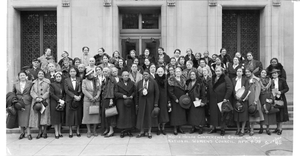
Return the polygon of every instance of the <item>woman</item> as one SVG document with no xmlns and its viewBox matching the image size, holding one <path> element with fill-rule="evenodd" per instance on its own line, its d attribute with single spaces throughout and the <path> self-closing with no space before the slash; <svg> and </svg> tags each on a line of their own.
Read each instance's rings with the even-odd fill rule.
<svg viewBox="0 0 300 156">
<path fill-rule="evenodd" d="M 111 58 L 110 57 L 109 62 L 115 66 L 117 65 L 120 59 L 122 59 L 122 58 L 119 51 L 114 51 Z"/>
<path fill-rule="evenodd" d="M 230 63 L 228 64 L 227 73 L 230 79 L 232 79 L 237 76 L 237 69 L 241 68 L 244 69 L 244 65 L 243 67 L 241 63 L 240 65 L 239 59 L 236 57 L 233 58 L 233 63 Z"/>
<path fill-rule="evenodd" d="M 199 64 L 200 66 L 201 53 L 195 53 L 195 59 L 194 64 L 195 62 L 194 67 L 197 68 L 198 68 Z"/>
<path fill-rule="evenodd" d="M 18 73 L 18 76 L 19 82 L 15 83 L 13 86 L 13 91 L 16 95 L 19 101 L 21 100 L 25 105 L 25 110 L 20 110 L 16 113 L 18 113 L 18 123 L 20 127 L 21 133 L 19 137 L 19 139 L 23 139 L 25 136 L 25 131 L 27 128 L 27 136 L 29 140 L 32 140 L 31 131 L 30 133 L 30 128 L 28 127 L 31 107 L 32 98 L 30 94 L 32 83 L 26 79 L 27 75 L 25 71 L 22 71 Z"/>
<path fill-rule="evenodd" d="M 138 58 L 137 54 L 136 56 L 136 51 L 135 50 L 131 50 L 129 54 L 130 55 L 127 55 L 126 59 L 126 63 L 129 69 L 130 67 L 131 69 L 131 65 L 133 64 L 135 58 Z"/>
<path fill-rule="evenodd" d="M 140 54 L 139 61 L 142 65 L 143 63 L 144 65 L 145 59 L 147 59 L 151 62 L 149 63 L 155 63 L 154 57 L 151 55 L 150 54 L 150 50 L 146 48 L 144 51 L 144 52 L 141 56 Z"/>
<path fill-rule="evenodd" d="M 47 66 L 48 62 L 48 58 L 49 59 L 53 57 L 51 53 L 51 49 L 50 48 L 46 48 L 43 55 L 38 58 L 39 61 L 40 59 L 41 65 L 41 69 L 45 71 L 46 71 Z"/>
<path fill-rule="evenodd" d="M 65 108 L 65 103 L 64 98 L 65 100 L 65 94 L 63 85 L 62 80 L 62 73 L 60 72 L 56 72 L 55 75 L 55 81 L 50 84 L 50 109 L 51 123 L 54 127 L 55 131 L 55 138 L 58 139 L 60 138 L 58 137 L 63 137 L 61 131 L 61 127 L 64 120 L 64 109 L 61 110 L 63 111 L 58 111 L 57 109 L 58 107 Z"/>
<path fill-rule="evenodd" d="M 229 117 L 231 114 L 230 112 L 228 113 L 225 112 L 221 113 L 218 106 L 218 103 L 222 102 L 220 103 L 228 102 L 232 93 L 233 88 L 231 80 L 225 75 L 223 70 L 221 67 L 217 66 L 215 69 L 215 75 L 213 75 L 212 80 L 209 86 L 210 94 L 210 101 L 209 99 L 210 105 L 210 123 L 212 126 L 212 130 L 208 133 L 214 133 L 216 132 L 216 128 L 217 126 L 221 126 L 221 131 L 220 135 L 223 136 L 225 135 L 225 127 L 228 122 Z"/>
<path fill-rule="evenodd" d="M 168 88 L 169 94 L 171 101 L 171 108 L 172 110 L 170 116 L 170 125 L 175 127 L 173 132 L 175 136 L 176 134 L 177 136 L 178 132 L 183 133 L 185 132 L 181 129 L 181 126 L 187 123 L 186 114 L 186 110 L 179 105 L 179 98 L 183 95 L 185 94 L 186 85 L 185 83 L 185 79 L 182 75 L 182 71 L 180 67 L 177 67 L 175 70 L 175 76 L 171 76 L 168 80 Z"/>
<path fill-rule="evenodd" d="M 151 66 L 150 60 L 146 58 L 144 61 L 144 64 L 142 65 L 143 69 L 143 71 L 147 69 L 150 70 L 150 64 Z"/>
<path fill-rule="evenodd" d="M 56 69 L 54 64 L 53 63 L 49 63 L 48 66 L 48 71 L 46 75 L 45 74 L 45 78 L 49 79 L 51 83 L 55 81 L 55 77 L 54 76 L 56 72 Z"/>
<path fill-rule="evenodd" d="M 205 92 L 205 86 L 203 86 L 197 78 L 197 72 L 196 70 L 192 70 L 189 74 L 189 78 L 191 78 L 186 82 L 187 88 L 187 93 L 190 98 L 192 103 L 190 107 L 188 110 L 188 124 L 192 126 L 192 128 L 190 131 L 190 133 L 194 133 L 196 131 L 196 127 L 199 127 L 199 129 L 198 133 L 201 134 L 203 133 L 203 127 L 206 123 L 205 118 L 205 108 L 203 107 L 206 103 Z M 200 105 L 201 106 L 195 106 L 193 103 L 194 101 L 198 101 L 201 100 Z"/>
<path fill-rule="evenodd" d="M 223 69 L 221 70 L 225 72 L 227 69 L 226 65 L 223 63 L 222 62 L 221 58 L 220 57 L 216 57 L 214 65 L 213 63 L 211 67 L 212 73 L 214 75 L 215 75 L 215 71 L 217 67 L 219 67 Z"/>
<path fill-rule="evenodd" d="M 273 69 L 275 69 L 279 70 L 279 78 L 284 78 L 282 79 L 286 80 L 286 72 L 283 67 L 281 63 L 280 64 L 277 58 L 272 58 L 270 61 L 270 65 L 268 66 L 266 70 L 267 70 L 267 73 L 269 77 L 272 77 L 272 73 L 271 73 Z"/>
<path fill-rule="evenodd" d="M 81 62 L 80 58 L 76 57 L 75 57 L 73 61 L 73 64 L 77 69 L 78 67 L 81 63 Z"/>
<path fill-rule="evenodd" d="M 139 138 L 143 136 L 145 136 L 145 134 L 144 130 L 148 128 L 148 138 L 151 139 L 152 137 L 151 131 L 152 127 L 157 126 L 158 122 L 157 118 L 156 118 L 151 115 L 154 108 L 154 107 L 158 107 L 159 91 L 157 84 L 154 80 L 150 78 L 150 74 L 149 70 L 145 70 L 143 74 L 143 80 L 139 81 L 136 88 L 137 92 L 136 99 L 137 97 L 137 104 L 136 106 L 138 111 L 137 112 L 137 119 L 136 128 L 140 130 L 140 132 L 137 136 L 137 138 Z"/>
<path fill-rule="evenodd" d="M 202 71 L 202 76 L 198 79 L 200 79 L 200 82 L 202 82 L 205 89 L 204 95 L 206 96 L 206 105 L 204 105 L 205 110 L 206 122 L 207 127 L 209 127 L 210 119 L 210 110 L 209 105 L 210 107 L 209 100 L 209 96 L 210 98 L 209 92 L 209 88 L 208 88 L 210 83 L 211 83 L 212 76 L 211 76 L 209 71 L 211 70 L 207 68 L 203 68 Z"/>
<path fill-rule="evenodd" d="M 166 69 L 167 69 L 172 66 L 174 69 L 177 67 L 177 62 L 175 57 L 171 57 L 170 59 L 170 63 L 166 65 Z"/>
<path fill-rule="evenodd" d="M 138 58 L 134 58 L 134 60 L 133 64 L 137 64 L 138 73 L 139 72 L 142 74 L 144 70 L 143 69 L 142 65 L 139 63 L 139 59 Z M 129 71 L 131 68 L 128 67 L 128 65 L 126 65 Z M 126 61 L 125 60 L 125 62 L 126 62 Z"/>
<path fill-rule="evenodd" d="M 199 61 L 199 65 L 197 69 L 199 76 L 201 76 L 202 78 L 203 74 L 203 70 L 206 69 L 208 73 L 209 77 L 212 77 L 212 73 L 209 66 L 207 65 L 204 58 L 201 58 Z"/>
<path fill-rule="evenodd" d="M 39 132 L 36 138 L 38 139 L 42 137 L 45 138 L 47 138 L 47 126 L 51 125 L 50 124 L 50 120 L 49 91 L 50 80 L 45 78 L 45 74 L 42 70 L 38 72 L 38 79 L 36 79 L 33 83 L 30 94 L 33 99 L 32 102 L 32 107 L 30 112 L 29 127 L 37 127 L 39 128 Z M 33 106 L 35 102 L 42 102 L 45 108 L 45 109 L 40 115 L 39 113 L 41 112 L 36 112 L 33 108 Z M 43 133 L 42 131 L 43 128 Z"/>
<path fill-rule="evenodd" d="M 135 91 L 136 93 L 135 83 L 129 79 L 129 74 L 127 71 L 123 71 L 122 75 L 122 79 L 115 85 L 115 92 L 116 104 L 118 112 L 117 123 L 117 128 L 122 130 L 120 136 L 122 139 L 126 134 L 131 137 L 133 136 L 131 132 L 134 127 L 136 122 L 135 115 L 135 101 L 134 103 L 135 97 Z"/>
<path fill-rule="evenodd" d="M 65 99 L 66 103 L 66 126 L 69 126 L 69 138 L 71 138 L 73 137 L 72 126 L 76 126 L 76 133 L 77 137 L 80 137 L 81 135 L 79 129 L 80 124 L 81 126 L 82 116 L 82 95 L 83 97 L 82 90 L 81 80 L 78 76 L 78 71 L 75 67 L 71 67 L 69 72 L 70 76 L 69 78 L 65 79 L 64 84 L 64 88 L 66 95 Z"/>
<path fill-rule="evenodd" d="M 186 69 L 185 63 L 185 59 L 184 56 L 180 56 L 177 63 L 177 67 L 179 67 L 183 70 Z"/>
<path fill-rule="evenodd" d="M 138 68 L 137 64 L 133 63 L 135 64 L 132 64 L 131 68 L 131 72 L 129 73 L 129 77 L 131 80 L 131 81 L 135 82 L 136 85 L 140 80 L 142 80 L 143 75 L 139 72 L 138 73 Z"/>
<path fill-rule="evenodd" d="M 246 61 L 244 57 L 242 56 L 240 52 L 236 52 L 234 56 L 238 58 L 240 64 L 244 66 L 245 61 Z"/>
<path fill-rule="evenodd" d="M 86 69 L 84 64 L 80 64 L 80 66 L 79 64 L 77 68 L 78 70 L 78 77 L 82 78 L 81 79 L 81 80 L 85 79 L 86 70 L 84 69 Z"/>
<path fill-rule="evenodd" d="M 167 70 L 168 70 L 167 76 L 168 78 L 174 76 L 175 78 L 175 71 L 176 67 L 174 67 L 170 66 L 170 68 L 169 66 Z"/>
<path fill-rule="evenodd" d="M 196 63 L 197 65 L 195 58 L 195 57 L 191 48 L 188 48 L 186 51 L 186 56 L 184 57 L 185 59 L 185 65 L 187 61 L 192 61 L 194 66 Z"/>
<path fill-rule="evenodd" d="M 99 65 L 103 68 L 106 67 L 110 68 L 114 66 L 113 64 L 109 63 L 109 59 L 107 55 L 103 55 L 103 62 Z"/>
<path fill-rule="evenodd" d="M 282 100 L 284 104 L 282 108 L 279 109 L 280 111 L 276 113 L 277 126 L 273 133 L 278 133 L 276 134 L 281 135 L 282 133 L 282 126 L 283 122 L 289 121 L 288 111 L 287 106 L 287 102 L 286 98 L 285 93 L 289 91 L 289 88 L 286 81 L 285 82 L 284 78 L 279 78 L 279 70 L 273 69 L 271 73 L 274 84 L 272 86 L 272 92 L 275 98 L 275 100 Z"/>
<path fill-rule="evenodd" d="M 106 55 L 109 59 L 109 56 L 105 53 L 105 49 L 102 47 L 98 49 L 98 54 L 94 55 L 94 57 L 96 61 L 95 65 L 96 63 L 96 67 L 97 66 L 103 63 L 103 56 Z"/>
<path fill-rule="evenodd" d="M 214 64 L 215 64 L 216 60 L 216 58 L 219 56 L 217 54 L 213 54 L 212 56 L 212 60 L 211 63 L 212 61 L 211 65 Z"/>
<path fill-rule="evenodd" d="M 95 71 L 96 64 L 95 66 L 95 58 L 91 57 L 89 60 L 89 64 L 90 65 L 86 66 L 86 71 L 94 70 L 93 71 L 95 72 L 93 73 L 97 73 Z"/>
<path fill-rule="evenodd" d="M 176 61 L 177 63 L 178 61 L 178 60 L 181 54 L 181 50 L 179 49 L 175 49 L 174 52 L 174 57 Z"/>
<path fill-rule="evenodd" d="M 69 71 L 71 67 L 70 63 L 68 59 L 65 59 L 63 63 L 63 65 L 61 69 L 62 69 L 63 77 L 62 75 L 64 81 L 66 79 L 69 77 Z"/>
<path fill-rule="evenodd" d="M 237 128 L 236 135 L 243 136 L 245 133 L 245 129 L 246 123 L 248 120 L 248 102 L 245 98 L 248 92 L 248 82 L 247 78 L 243 76 L 243 70 L 240 66 L 240 68 L 238 68 L 236 74 L 237 76 L 233 78 L 232 79 L 234 89 L 233 90 L 233 98 L 232 98 L 234 110 L 233 117 L 234 115 L 234 121 L 236 122 Z M 242 88 L 244 88 L 245 89 L 244 94 L 240 97 L 236 97 L 236 93 Z M 240 128 L 240 123 L 242 123 L 242 128 Z M 243 109 L 243 111 L 239 111 L 242 109 Z M 243 106 L 240 106 L 241 105 Z M 242 107 L 244 108 L 241 108 Z"/>
<path fill-rule="evenodd" d="M 169 123 L 169 117 L 168 110 L 171 106 L 171 104 L 170 100 L 168 96 L 167 85 L 168 87 L 167 81 L 167 77 L 166 77 L 164 69 L 161 67 L 160 66 L 157 70 L 157 73 L 155 77 L 155 80 L 158 86 L 159 92 L 159 97 L 158 106 L 160 109 L 160 111 L 158 117 L 158 126 L 157 135 L 160 135 L 161 132 L 164 135 L 166 135 L 165 130 L 165 125 L 168 121 Z"/>
<path fill-rule="evenodd" d="M 264 120 L 264 117 L 262 112 L 262 108 L 259 97 L 260 95 L 261 89 L 260 80 L 253 74 L 251 69 L 250 68 L 246 68 L 245 73 L 248 79 L 249 85 L 249 89 L 250 93 L 248 97 L 248 102 L 249 106 L 252 105 L 256 105 L 257 111 L 253 114 L 249 114 L 250 132 L 249 135 L 252 136 L 254 135 L 254 124 L 257 123 L 258 123 Z"/>
<path fill-rule="evenodd" d="M 86 124 L 87 128 L 87 136 L 89 139 L 92 135 L 91 130 L 91 126 L 89 125 L 93 124 L 93 136 L 98 136 L 97 132 L 96 131 L 97 124 L 98 124 L 101 122 L 99 113 L 97 114 L 89 114 L 90 105 L 91 106 L 99 106 L 100 104 L 100 84 L 98 80 L 94 76 L 94 71 L 95 70 L 91 69 L 87 72 L 86 77 L 87 78 L 82 81 L 82 93 L 84 94 L 83 107 L 83 115 L 82 124 Z M 100 111 L 100 110 L 101 109 L 97 110 Z"/>
<path fill-rule="evenodd" d="M 155 79 L 156 69 L 156 67 L 154 63 L 151 63 L 149 67 L 150 75 L 151 78 Z"/>
<path fill-rule="evenodd" d="M 103 134 L 102 135 L 106 137 L 110 137 L 114 135 L 114 129 L 113 129 L 116 125 L 116 116 L 106 117 L 105 114 L 105 109 L 106 109 L 115 105 L 114 100 L 114 85 L 115 85 L 113 80 L 111 77 L 111 72 L 109 68 L 108 67 L 104 67 L 106 68 L 103 68 L 103 74 L 105 78 L 104 79 L 102 83 L 101 89 L 102 93 L 102 98 L 101 105 L 102 103 L 101 118 L 101 126 L 104 130 Z"/>
<path fill-rule="evenodd" d="M 127 71 L 128 70 L 126 65 L 123 63 L 125 63 L 123 59 L 119 59 L 117 62 L 116 67 L 118 70 L 118 76 L 121 76 L 123 72 L 123 71 Z"/>
<path fill-rule="evenodd" d="M 229 54 L 227 54 L 227 50 L 225 48 L 221 48 L 220 51 L 220 55 L 219 56 L 221 60 L 222 63 L 227 67 L 228 67 L 228 64 L 231 63 L 231 59 L 232 60 Z"/>
<path fill-rule="evenodd" d="M 91 55 L 89 53 L 89 47 L 85 46 L 82 48 L 82 52 L 83 54 L 81 58 L 82 63 L 86 66 L 90 65 L 89 64 L 89 60 L 91 57 Z"/>
<path fill-rule="evenodd" d="M 193 62 L 189 60 L 186 62 L 186 69 L 183 70 L 182 75 L 184 76 L 186 80 L 189 79 L 189 72 L 193 70 L 197 71 L 195 67 L 193 67 Z"/>
<path fill-rule="evenodd" d="M 260 83 L 261 88 L 260 97 L 260 101 L 262 105 L 262 110 L 265 110 L 265 111 L 263 111 L 264 119 L 264 121 L 260 123 L 260 130 L 259 132 L 260 134 L 263 133 L 263 125 L 266 125 L 266 133 L 269 135 L 271 135 L 271 133 L 269 129 L 269 125 L 274 125 L 277 123 L 276 120 L 276 113 L 270 114 L 266 113 L 266 112 L 265 107 L 266 102 L 267 99 L 271 99 L 273 100 L 274 98 L 272 94 L 272 83 L 273 83 L 271 78 L 267 76 L 267 71 L 263 69 L 261 72 Z"/>
</svg>

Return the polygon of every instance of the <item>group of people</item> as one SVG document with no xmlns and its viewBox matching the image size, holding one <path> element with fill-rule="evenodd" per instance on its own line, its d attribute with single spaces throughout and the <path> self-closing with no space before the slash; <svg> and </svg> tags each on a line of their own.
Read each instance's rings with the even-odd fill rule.
<svg viewBox="0 0 300 156">
<path fill-rule="evenodd" d="M 47 128 L 50 124 L 55 128 L 55 138 L 63 137 L 61 130 L 62 125 L 69 126 L 69 138 L 74 137 L 72 127 L 76 127 L 76 136 L 81 137 L 80 125 L 87 125 L 87 137 L 98 136 L 97 128 L 100 123 L 103 130 L 101 134 L 106 137 L 113 136 L 116 128 L 121 130 L 120 137 L 133 136 L 132 131 L 136 128 L 140 131 L 136 137 L 145 137 L 152 138 L 152 127 L 157 128 L 156 135 L 166 135 L 165 125 L 170 124 L 173 128 L 174 135 L 185 133 L 182 126 L 191 125 L 190 133 L 197 132 L 202 135 L 204 126 L 210 125 L 211 129 L 208 133 L 215 133 L 220 126 L 220 135 L 225 135 L 226 126 L 234 124 L 237 128 L 236 135 L 243 136 L 248 130 L 251 137 L 254 133 L 254 124 L 259 123 L 261 127 L 258 133 L 263 133 L 263 125 L 266 125 L 266 134 L 271 135 L 269 125 L 277 125 L 273 133 L 282 134 L 282 123 L 289 120 L 285 93 L 289 90 L 286 80 L 286 72 L 276 58 L 271 59 L 269 66 L 264 70 L 261 62 L 253 59 L 253 54 L 248 52 L 245 59 L 240 52 L 236 52 L 233 59 L 223 47 L 220 51 L 220 55 L 214 54 L 209 58 L 209 51 L 194 54 L 190 48 L 185 51 L 187 55 L 183 56 L 180 49 L 175 49 L 173 57 L 168 56 L 162 47 L 157 48 L 157 54 L 152 56 L 148 48 L 139 57 L 135 50 L 131 50 L 126 58 L 122 58 L 118 51 L 113 52 L 112 56 L 107 55 L 104 48 L 98 48 L 98 54 L 92 57 L 88 47 L 82 47 L 83 56 L 72 59 L 68 56 L 68 52 L 64 51 L 61 60 L 56 63 L 55 59 L 51 54 L 51 49 L 47 48 L 44 55 L 32 61 L 32 65 L 23 67 L 18 76 L 18 82 L 14 84 L 13 91 L 19 99 L 23 100 L 26 108 L 18 111 L 18 123 L 21 129 L 20 139 L 25 138 L 25 132 L 27 128 L 27 139 L 32 140 L 30 129 L 34 127 L 40 128 L 36 138 L 47 138 Z M 37 103 L 43 103 L 42 110 L 38 109 Z M 110 110 L 116 113 L 112 115 L 107 115 Z M 275 105 L 279 100 L 283 105 Z M 228 107 L 226 112 L 223 106 Z"/>
</svg>

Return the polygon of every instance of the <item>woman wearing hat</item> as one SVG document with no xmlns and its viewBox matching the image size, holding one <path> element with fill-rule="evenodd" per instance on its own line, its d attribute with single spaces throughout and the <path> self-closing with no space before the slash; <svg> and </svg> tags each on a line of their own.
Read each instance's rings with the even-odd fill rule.
<svg viewBox="0 0 300 156">
<path fill-rule="evenodd" d="M 35 103 L 42 103 L 43 105 L 44 111 L 42 111 L 31 109 L 29 123 L 29 127 L 37 127 L 39 128 L 39 132 L 36 138 L 39 139 L 40 137 L 47 138 L 47 128 L 50 124 L 50 115 L 49 96 L 49 90 L 50 80 L 45 78 L 45 72 L 41 70 L 41 71 L 38 72 L 38 79 L 36 79 L 33 83 L 30 94 L 33 98 L 32 103 L 32 107 L 34 108 Z M 43 133 L 42 131 L 43 128 Z"/>
<path fill-rule="evenodd" d="M 179 100 L 182 95 L 185 95 L 186 88 L 185 79 L 182 75 L 182 71 L 180 67 L 177 67 L 175 70 L 175 76 L 170 77 L 168 80 L 168 88 L 169 94 L 171 101 L 171 108 L 172 110 L 170 116 L 170 125 L 173 126 L 174 126 L 174 135 L 176 135 L 179 133 L 177 132 L 184 133 L 184 131 L 179 127 L 187 123 L 186 114 L 186 108 L 184 108 L 179 104 Z"/>
<path fill-rule="evenodd" d="M 142 80 L 138 82 L 136 90 L 137 90 L 137 94 L 136 96 L 137 100 L 136 106 L 138 111 L 137 112 L 137 121 L 136 128 L 140 130 L 140 132 L 137 136 L 137 138 L 144 136 L 145 136 L 145 134 L 144 130 L 148 128 L 148 138 L 150 139 L 152 138 L 151 129 L 152 127 L 157 126 L 159 120 L 151 115 L 155 107 L 158 107 L 159 91 L 158 86 L 154 79 L 150 78 L 150 72 L 149 70 L 145 70 L 143 74 L 143 78 Z"/>
<path fill-rule="evenodd" d="M 247 67 L 245 70 L 245 74 L 248 79 L 249 87 L 250 95 L 249 93 L 248 100 L 249 108 L 248 112 L 249 118 L 250 127 L 250 131 L 249 135 L 251 136 L 254 135 L 254 124 L 257 123 L 258 123 L 264 120 L 264 116 L 263 116 L 261 103 L 259 98 L 261 90 L 260 80 L 254 75 L 252 69 L 251 69 Z M 252 105 L 254 106 L 251 106 Z"/>
<path fill-rule="evenodd" d="M 55 138 L 58 139 L 60 138 L 58 137 L 63 137 L 61 131 L 61 127 L 64 120 L 64 113 L 65 103 L 64 98 L 65 100 L 65 94 L 63 85 L 62 80 L 62 73 L 60 72 L 56 72 L 55 75 L 55 80 L 50 85 L 50 109 L 51 123 L 54 127 L 55 131 Z"/>
<path fill-rule="evenodd" d="M 203 127 L 206 123 L 205 118 L 205 108 L 203 107 L 206 103 L 205 92 L 205 86 L 198 81 L 200 79 L 197 79 L 197 70 L 191 70 L 189 74 L 189 77 L 190 79 L 186 81 L 187 89 L 187 93 L 191 100 L 191 104 L 192 103 L 188 111 L 188 124 L 191 125 L 192 125 L 192 130 L 191 128 L 190 133 L 194 133 L 196 131 L 196 127 L 199 127 L 199 132 L 197 133 L 202 134 L 203 132 Z M 201 99 L 200 105 L 194 105 L 193 101 L 200 101 Z"/>
<path fill-rule="evenodd" d="M 289 121 L 288 111 L 287 106 L 287 102 L 286 98 L 285 93 L 289 91 L 289 88 L 286 81 L 282 78 L 279 78 L 279 73 L 280 71 L 276 69 L 273 69 L 271 73 L 272 73 L 272 78 L 274 83 L 272 86 L 272 94 L 275 96 L 275 100 L 282 100 L 283 102 L 283 106 L 279 108 L 280 111 L 276 113 L 277 126 L 273 133 L 277 133 L 279 135 L 283 134 L 282 133 L 282 123 L 288 121 Z"/>
<path fill-rule="evenodd" d="M 282 78 L 285 80 L 286 80 L 286 72 L 283 67 L 281 63 L 280 64 L 277 58 L 272 58 L 270 61 L 270 65 L 268 66 L 266 70 L 267 70 L 267 73 L 269 77 L 272 77 L 272 73 L 273 69 L 275 69 L 279 70 L 279 76 L 277 77 Z"/>
<path fill-rule="evenodd" d="M 260 123 L 260 129 L 259 134 L 263 133 L 263 125 L 266 125 L 266 133 L 269 135 L 271 135 L 271 133 L 269 129 L 269 125 L 274 125 L 277 123 L 276 120 L 276 113 L 267 113 L 267 111 L 269 111 L 267 107 L 268 104 L 266 103 L 273 103 L 273 98 L 274 98 L 272 94 L 272 84 L 273 82 L 271 78 L 267 76 L 267 72 L 264 68 L 261 72 L 260 83 L 261 88 L 260 99 L 262 106 L 263 113 L 264 117 L 264 121 Z"/>
<path fill-rule="evenodd" d="M 216 128 L 217 126 L 221 126 L 221 133 L 220 133 L 222 136 L 225 135 L 225 127 L 228 122 L 228 117 L 232 114 L 223 112 L 222 115 L 218 106 L 218 103 L 223 102 L 221 103 L 228 102 L 228 101 L 232 93 L 233 87 L 231 80 L 225 75 L 222 67 L 218 66 L 216 66 L 215 70 L 215 74 L 212 78 L 212 80 L 210 84 L 209 85 L 210 95 L 209 99 L 210 105 L 210 123 L 212 126 L 212 130 L 208 133 L 214 133 L 216 132 Z"/>
<path fill-rule="evenodd" d="M 93 130 L 93 136 L 98 136 L 97 132 L 96 131 L 97 124 L 98 124 L 101 122 L 100 117 L 100 113 L 96 114 L 89 114 L 89 109 L 91 109 L 90 105 L 91 106 L 99 106 L 100 104 L 100 85 L 99 80 L 94 77 L 94 71 L 93 69 L 89 69 L 91 70 L 87 71 L 86 77 L 87 78 L 82 81 L 82 91 L 84 95 L 83 106 L 83 115 L 82 124 L 86 124 L 87 126 L 87 137 L 89 138 L 92 136 L 90 124 L 92 124 L 94 125 Z M 101 109 L 97 110 L 100 111 L 100 110 Z"/>
<path fill-rule="evenodd" d="M 129 79 L 129 74 L 127 71 L 123 71 L 122 75 L 122 79 L 115 85 L 115 92 L 116 104 L 118 111 L 117 123 L 116 127 L 122 130 L 120 136 L 122 138 L 126 135 L 133 136 L 131 132 L 131 131 L 134 127 L 136 122 L 135 115 L 135 104 L 134 100 L 135 96 L 135 83 Z"/>
<path fill-rule="evenodd" d="M 77 76 L 78 72 L 77 68 L 73 67 L 71 67 L 69 71 L 69 73 L 70 77 L 64 80 L 64 90 L 66 94 L 65 100 L 66 104 L 65 109 L 66 107 L 66 126 L 69 126 L 69 138 L 73 138 L 72 126 L 76 126 L 76 133 L 77 137 L 81 136 L 79 129 L 79 127 L 82 121 L 82 95 L 83 97 L 82 90 L 81 79 Z"/>
<path fill-rule="evenodd" d="M 243 76 L 243 69 L 240 67 L 238 67 L 236 73 L 237 76 L 233 78 L 232 77 L 233 88 L 234 86 L 233 93 L 233 99 L 232 97 L 234 111 L 233 112 L 234 121 L 236 122 L 237 126 L 237 128 L 236 135 L 243 136 L 245 133 L 245 129 L 246 123 L 248 120 L 248 101 L 244 98 L 247 96 L 248 90 L 248 82 L 247 78 Z M 240 125 L 242 122 L 242 127 L 240 127 Z"/>
<path fill-rule="evenodd" d="M 171 103 L 169 98 L 168 95 L 167 88 L 168 84 L 167 81 L 167 77 L 165 74 L 164 68 L 160 67 L 157 69 L 157 73 L 155 77 L 155 80 L 158 85 L 159 91 L 159 102 L 158 102 L 160 110 L 158 118 L 158 127 L 157 134 L 158 136 L 161 132 L 164 135 L 166 135 L 165 130 L 165 125 L 168 121 L 169 123 L 169 116 L 168 111 L 171 107 Z"/>
<path fill-rule="evenodd" d="M 29 123 L 29 119 L 31 106 L 32 98 L 30 94 L 32 83 L 26 79 L 27 75 L 26 72 L 22 71 L 18 73 L 18 79 L 19 81 L 13 85 L 13 91 L 16 95 L 19 101 L 23 102 L 25 105 L 25 110 L 19 110 L 18 113 L 18 123 L 20 127 L 21 133 L 19 139 L 21 139 L 25 137 L 25 129 L 27 129 L 27 136 L 30 141 L 32 139 L 29 127 L 28 128 Z"/>
</svg>

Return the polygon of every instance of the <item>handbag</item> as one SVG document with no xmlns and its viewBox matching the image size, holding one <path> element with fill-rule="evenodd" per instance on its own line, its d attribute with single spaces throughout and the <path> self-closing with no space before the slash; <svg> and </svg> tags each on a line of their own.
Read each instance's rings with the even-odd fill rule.
<svg viewBox="0 0 300 156">
<path fill-rule="evenodd" d="M 61 105 L 59 103 L 56 107 L 56 111 L 63 112 L 65 107 L 65 105 Z"/>
<path fill-rule="evenodd" d="M 118 115 L 118 112 L 116 106 L 112 106 L 114 107 L 106 108 L 105 111 L 105 117 L 109 117 L 113 116 Z"/>
<path fill-rule="evenodd" d="M 221 108 L 222 108 L 222 112 L 230 112 L 234 109 L 233 108 L 230 102 L 230 101 L 226 101 L 228 102 L 223 102 Z"/>
<path fill-rule="evenodd" d="M 100 109 L 99 111 L 99 105 L 92 105 L 90 106 L 89 107 L 89 113 L 90 115 L 94 115 L 99 114 Z"/>
<path fill-rule="evenodd" d="M 277 108 L 283 108 L 284 107 L 284 103 L 283 100 L 275 100 L 274 103 L 274 107 Z"/>
</svg>

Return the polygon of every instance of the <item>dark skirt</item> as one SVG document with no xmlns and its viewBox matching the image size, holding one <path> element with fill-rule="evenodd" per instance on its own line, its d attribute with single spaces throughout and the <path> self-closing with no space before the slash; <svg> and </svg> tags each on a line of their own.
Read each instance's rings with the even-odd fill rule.
<svg viewBox="0 0 300 156">
<path fill-rule="evenodd" d="M 284 122 L 289 121 L 288 111 L 286 98 L 284 94 L 280 95 L 282 96 L 282 101 L 283 99 L 284 104 L 283 108 L 278 109 L 280 110 L 280 111 L 276 113 L 276 116 L 277 122 Z"/>
<path fill-rule="evenodd" d="M 168 108 L 167 104 L 168 106 L 168 100 L 167 95 L 168 97 L 166 89 L 159 87 L 160 91 L 159 97 L 159 101 L 158 103 L 160 110 L 158 118 L 158 122 L 161 123 L 165 123 L 169 122 L 169 117 Z"/>
<path fill-rule="evenodd" d="M 193 103 L 192 103 L 190 108 L 188 112 L 188 124 L 192 125 L 193 126 L 197 126 L 202 125 L 202 126 L 206 124 L 205 115 L 205 107 L 200 107 L 202 106 L 196 107 L 195 107 Z"/>
<path fill-rule="evenodd" d="M 268 114 L 264 113 L 265 111 L 263 111 L 264 119 L 264 122 L 263 120 L 262 124 L 267 125 L 273 125 L 277 123 L 276 118 L 276 113 L 270 114 Z M 268 98 L 271 98 L 271 94 L 273 93 L 270 92 L 264 92 L 266 93 L 261 93 L 260 95 L 260 99 L 262 107 L 262 111 L 263 109 L 264 110 L 264 106 L 266 102 L 267 97 Z"/>
<path fill-rule="evenodd" d="M 186 114 L 186 110 L 182 108 L 179 104 L 172 100 L 172 110 L 170 114 L 170 125 L 173 126 L 179 126 L 183 125 L 187 123 Z"/>
<path fill-rule="evenodd" d="M 238 112 L 234 110 L 233 113 L 233 117 L 235 122 L 245 122 L 249 120 L 248 109 L 248 102 L 247 100 L 242 102 L 244 109 L 243 107 L 244 111 L 242 112 Z M 236 105 L 237 101 L 238 100 L 233 99 L 233 107 Z"/>
<path fill-rule="evenodd" d="M 31 104 L 27 104 L 29 105 L 25 105 L 25 110 L 21 111 L 19 109 L 18 114 L 18 123 L 20 127 L 28 127 L 29 125 L 29 118 L 30 114 Z"/>
<path fill-rule="evenodd" d="M 57 107 L 58 103 L 55 99 L 51 98 L 50 101 L 50 115 L 51 125 L 55 125 L 62 124 L 64 120 L 64 112 L 60 112 L 56 110 L 56 105 Z"/>
<path fill-rule="evenodd" d="M 102 107 L 100 111 L 101 111 L 101 127 L 105 129 L 108 129 L 110 126 L 115 127 L 116 125 L 116 116 L 106 117 L 105 116 L 105 109 L 110 107 L 109 106 L 110 99 L 104 99 L 103 98 L 102 103 L 99 104 L 103 106 Z"/>
<path fill-rule="evenodd" d="M 71 101 L 66 102 L 66 108 L 65 106 L 66 112 L 66 121 L 65 125 L 68 126 L 77 126 L 81 125 L 82 121 L 82 115 L 83 117 L 82 110 L 83 112 L 82 100 L 81 100 L 79 105 L 77 109 L 75 110 L 71 109 L 70 106 Z"/>
<path fill-rule="evenodd" d="M 117 128 L 122 129 L 126 129 L 133 128 L 135 125 L 135 105 L 133 102 L 132 105 L 129 107 L 125 106 L 123 101 L 125 101 L 122 99 L 118 99 L 116 104 L 118 112 L 117 121 Z"/>
</svg>

